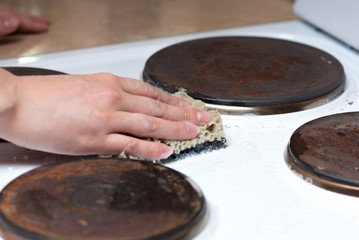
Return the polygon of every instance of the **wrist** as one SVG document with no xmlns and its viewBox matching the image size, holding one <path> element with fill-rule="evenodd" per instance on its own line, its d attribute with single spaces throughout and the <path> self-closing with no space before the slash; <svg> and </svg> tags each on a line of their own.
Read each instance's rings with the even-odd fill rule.
<svg viewBox="0 0 359 240">
<path fill-rule="evenodd" d="M 15 108 L 16 102 L 16 76 L 1 68 L 0 69 L 0 123 L 0 135 L 3 135 L 3 131 L 11 120 L 11 116 L 12 116 Z"/>
</svg>

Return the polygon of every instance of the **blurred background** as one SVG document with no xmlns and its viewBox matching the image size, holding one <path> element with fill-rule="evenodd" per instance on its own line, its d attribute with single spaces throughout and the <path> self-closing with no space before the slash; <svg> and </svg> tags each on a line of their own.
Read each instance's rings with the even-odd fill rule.
<svg viewBox="0 0 359 240">
<path fill-rule="evenodd" d="M 132 41 L 205 31 L 281 21 L 290 20 L 299 18 L 293 12 L 293 1 L 287 0 L 164 0 L 25 0 L 0 0 L 0 5 L 11 7 L 17 10 L 35 15 L 48 16 L 51 21 L 50 29 L 47 33 L 33 34 L 14 34 L 0 38 L 0 59 L 35 55 L 45 53 L 97 46 Z"/>
</svg>

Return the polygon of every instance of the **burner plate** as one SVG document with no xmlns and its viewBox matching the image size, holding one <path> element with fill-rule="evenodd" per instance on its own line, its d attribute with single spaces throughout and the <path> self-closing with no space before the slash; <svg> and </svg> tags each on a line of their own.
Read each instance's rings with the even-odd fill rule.
<svg viewBox="0 0 359 240">
<path fill-rule="evenodd" d="M 306 180 L 326 189 L 350 195 L 359 196 L 359 112 L 350 112 L 323 117 L 309 122 L 298 128 L 293 134 L 287 149 L 286 162 L 292 170 L 302 175 Z"/>
<path fill-rule="evenodd" d="M 158 51 L 147 60 L 143 74 L 144 80 L 162 89 L 171 93 L 184 90 L 192 97 L 208 103 L 211 108 L 216 108 L 226 113 L 237 110 L 241 112 L 256 112 L 266 114 L 296 111 L 313 107 L 313 102 L 319 100 L 317 105 L 322 104 L 338 96 L 343 91 L 345 79 L 343 68 L 339 61 L 327 53 L 315 48 L 298 43 L 283 40 L 257 37 L 216 37 L 189 41 L 176 44 Z"/>
<path fill-rule="evenodd" d="M 28 67 L 2 67 L 2 68 L 15 75 L 20 76 L 29 76 L 34 75 L 32 76 L 47 75 L 61 75 L 65 73 L 63 73 L 58 71 L 40 68 Z"/>
<path fill-rule="evenodd" d="M 102 239 L 176 239 L 185 235 L 192 233 L 204 217 L 205 209 L 204 197 L 198 187 L 189 179 L 180 173 L 161 165 L 144 162 L 119 159 L 89 159 L 80 161 L 70 161 L 57 164 L 46 165 L 26 173 L 13 181 L 0 194 L 0 221 L 6 236 L 16 236 L 16 239 Z"/>
</svg>

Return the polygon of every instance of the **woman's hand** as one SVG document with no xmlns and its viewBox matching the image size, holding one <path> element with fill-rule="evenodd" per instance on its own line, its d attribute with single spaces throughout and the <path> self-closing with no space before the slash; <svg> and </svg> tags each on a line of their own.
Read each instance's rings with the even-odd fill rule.
<svg viewBox="0 0 359 240">
<path fill-rule="evenodd" d="M 24 77 L 18 77 L 0 69 L 6 77 L 12 93 L 4 96 L 15 95 L 6 108 L 0 106 L 0 108 L 7 109 L 0 114 L 0 137 L 23 147 L 56 153 L 76 155 L 103 154 L 118 154 L 123 151 L 130 155 L 150 159 L 163 159 L 172 154 L 172 150 L 164 144 L 142 140 L 131 136 L 182 140 L 195 138 L 199 132 L 199 126 L 205 124 L 211 120 L 211 115 L 207 112 L 189 107 L 188 103 L 173 96 L 165 93 L 146 83 L 136 80 L 103 73 L 87 75 L 28 76 Z"/>
<path fill-rule="evenodd" d="M 0 6 L 0 37 L 5 35 L 10 34 L 16 31 L 27 33 L 35 33 L 44 32 L 48 30 L 50 21 L 47 17 L 34 16 L 19 12 L 13 9 L 4 6 Z"/>
</svg>

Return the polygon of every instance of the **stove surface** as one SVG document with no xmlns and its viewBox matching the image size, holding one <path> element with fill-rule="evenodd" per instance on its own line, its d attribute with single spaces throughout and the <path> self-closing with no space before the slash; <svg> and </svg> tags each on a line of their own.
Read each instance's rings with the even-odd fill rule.
<svg viewBox="0 0 359 240">
<path fill-rule="evenodd" d="M 284 153 L 292 133 L 300 126 L 307 122 L 320 117 L 332 114 L 359 110 L 359 54 L 346 46 L 300 21 L 289 21 L 276 23 L 229 29 L 134 42 L 14 59 L 0 60 L 0 66 L 19 66 L 47 68 L 71 74 L 84 73 L 108 72 L 122 76 L 140 79 L 146 60 L 155 52 L 167 46 L 183 41 L 206 37 L 225 36 L 256 36 L 277 38 L 294 41 L 312 46 L 327 52 L 335 57 L 342 63 L 346 76 L 346 84 L 344 92 L 334 100 L 318 107 L 292 113 L 269 115 L 244 114 L 240 115 L 221 115 L 228 144 L 227 148 L 183 159 L 166 165 L 188 176 L 197 183 L 202 190 L 207 201 L 209 214 L 207 222 L 196 238 L 201 240 L 216 239 L 313 239 L 317 238 L 336 239 L 357 239 L 357 227 L 359 223 L 359 198 L 349 196 L 325 190 L 304 181 L 298 174 L 294 174 L 287 166 L 284 159 Z M 26 150 L 22 150 L 8 143 L 0 143 L 4 153 L 0 155 L 0 189 L 19 175 L 40 165 L 53 160 L 57 156 L 45 157 L 41 159 L 35 158 Z"/>
</svg>

